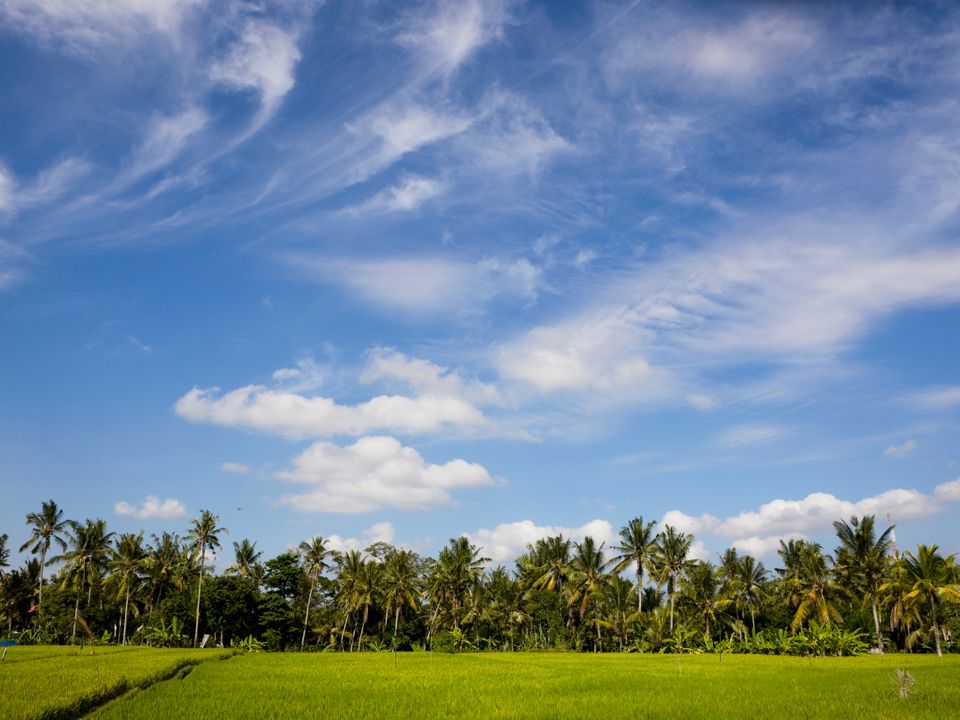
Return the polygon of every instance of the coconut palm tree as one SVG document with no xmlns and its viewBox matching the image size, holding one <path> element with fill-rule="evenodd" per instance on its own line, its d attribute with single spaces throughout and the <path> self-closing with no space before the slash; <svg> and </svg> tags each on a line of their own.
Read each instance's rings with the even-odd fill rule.
<svg viewBox="0 0 960 720">
<path fill-rule="evenodd" d="M 654 560 L 654 566 L 657 580 L 660 585 L 666 584 L 669 598 L 669 628 L 672 636 L 674 629 L 675 597 L 678 579 L 690 564 L 688 556 L 694 538 L 690 535 L 679 531 L 667 524 L 657 536 Z"/>
<path fill-rule="evenodd" d="M 480 556 L 480 548 L 472 545 L 466 537 L 450 539 L 449 545 L 440 551 L 434 570 L 434 574 L 438 582 L 440 606 L 445 606 L 453 621 L 454 629 L 459 629 L 461 620 L 460 613 L 467 593 L 476 586 L 483 572 L 484 565 L 490 559 Z"/>
<path fill-rule="evenodd" d="M 118 587 L 118 599 L 124 597 L 124 606 L 121 644 L 126 644 L 130 598 L 133 590 L 141 581 L 147 557 L 147 553 L 143 546 L 143 536 L 142 532 L 138 534 L 125 533 L 120 536 L 111 550 L 109 565 Z"/>
<path fill-rule="evenodd" d="M 30 538 L 19 548 L 20 552 L 30 549 L 31 554 L 39 554 L 41 572 L 39 577 L 37 610 L 38 618 L 42 612 L 43 588 L 43 570 L 46 566 L 46 556 L 52 544 L 59 546 L 61 552 L 66 552 L 67 546 L 64 534 L 68 527 L 68 521 L 63 519 L 63 512 L 57 505 L 53 499 L 42 502 L 40 513 L 27 513 L 25 522 L 32 527 Z"/>
<path fill-rule="evenodd" d="M 601 628 L 601 618 L 597 607 L 602 600 L 603 588 L 607 579 L 604 569 L 607 565 L 603 550 L 604 543 L 597 544 L 592 537 L 586 536 L 582 542 L 575 544 L 575 552 L 570 564 L 570 572 L 568 588 L 568 603 L 577 609 L 581 622 L 583 621 L 589 609 L 593 608 L 598 651 L 602 649 Z"/>
<path fill-rule="evenodd" d="M 638 601 L 637 611 L 642 612 L 643 580 L 644 572 L 651 567 L 656 548 L 654 528 L 657 522 L 653 521 L 644 524 L 642 516 L 630 520 L 620 531 L 619 536 L 622 542 L 613 549 L 620 553 L 612 558 L 614 572 L 621 572 L 631 565 L 635 565 L 636 583 L 636 589 Z"/>
<path fill-rule="evenodd" d="M 919 545 L 916 554 L 907 552 L 903 559 L 903 567 L 911 587 L 905 598 L 908 602 L 918 601 L 926 601 L 930 611 L 930 617 L 937 655 L 942 657 L 941 640 L 938 611 L 941 601 L 960 602 L 960 585 L 956 581 L 955 555 L 945 556 L 939 554 L 937 545 Z"/>
<path fill-rule="evenodd" d="M 767 595 L 767 571 L 763 564 L 751 556 L 747 555 L 738 557 L 734 568 L 735 600 L 740 606 L 748 608 L 751 616 L 751 633 L 756 634 L 755 621 L 755 614 Z"/>
<path fill-rule="evenodd" d="M 62 555 L 52 558 L 50 562 L 64 562 L 61 588 L 72 587 L 76 589 L 75 609 L 71 635 L 71 643 L 75 640 L 77 626 L 79 619 L 79 607 L 82 591 L 87 588 L 89 605 L 93 587 L 99 580 L 108 558 L 113 533 L 106 530 L 106 523 L 103 519 L 93 520 L 88 519 L 84 525 L 70 520 L 67 534 L 68 548 Z"/>
<path fill-rule="evenodd" d="M 145 565 L 145 572 L 149 591 L 149 605 L 152 610 L 158 607 L 166 591 L 171 588 L 179 590 L 183 587 L 187 564 L 187 554 L 179 536 L 175 533 L 164 531 L 161 536 L 153 535 L 153 543 L 148 549 Z"/>
<path fill-rule="evenodd" d="M 337 602 L 344 614 L 343 625 L 340 634 L 340 646 L 343 651 L 347 625 L 357 606 L 357 591 L 362 581 L 364 560 L 361 551 L 353 550 L 337 556 L 338 572 L 337 582 L 338 586 Z"/>
<path fill-rule="evenodd" d="M 538 540 L 533 546 L 528 546 L 530 567 L 533 575 L 532 587 L 539 590 L 555 591 L 562 592 L 569 573 L 569 567 L 573 544 L 571 540 L 565 538 L 562 534 Z"/>
<path fill-rule="evenodd" d="M 310 580 L 310 587 L 306 607 L 303 631 L 301 642 L 301 652 L 304 649 L 312 601 L 312 596 L 319 580 L 320 575 L 331 566 L 325 561 L 329 554 L 326 540 L 321 536 L 317 536 L 308 541 L 302 541 L 298 547 L 298 551 L 302 558 L 304 568 Z"/>
<path fill-rule="evenodd" d="M 789 628 L 795 632 L 812 619 L 816 619 L 824 625 L 839 624 L 843 620 L 833 601 L 839 590 L 829 566 L 830 558 L 823 553 L 820 544 L 801 541 L 797 543 L 790 552 L 796 554 L 789 559 L 790 573 L 784 580 L 791 605 L 797 608 Z"/>
<path fill-rule="evenodd" d="M 235 555 L 235 563 L 227 568 L 226 572 L 240 577 L 253 578 L 257 575 L 257 566 L 262 553 L 256 550 L 256 542 L 252 542 L 248 539 L 244 538 L 240 543 L 233 542 L 233 546 Z"/>
<path fill-rule="evenodd" d="M 399 619 L 404 606 L 409 606 L 411 610 L 417 610 L 420 594 L 420 578 L 416 563 L 416 555 L 412 551 L 402 550 L 396 550 L 387 555 L 384 565 L 383 587 L 385 595 L 385 611 L 388 617 L 392 611 L 393 619 L 393 639 L 396 646 Z"/>
<path fill-rule="evenodd" d="M 711 638 L 713 625 L 717 621 L 719 613 L 730 604 L 731 600 L 721 594 L 722 585 L 720 574 L 710 562 L 695 561 L 686 571 L 681 580 L 681 604 L 687 606 L 703 618 L 704 626 L 704 638 Z"/>
<path fill-rule="evenodd" d="M 895 527 L 891 524 L 880 536 L 876 537 L 874 516 L 865 516 L 861 518 L 851 517 L 850 522 L 838 521 L 833 523 L 840 545 L 836 550 L 835 571 L 850 589 L 859 593 L 864 604 L 870 603 L 874 624 L 877 648 L 882 648 L 883 643 L 881 633 L 877 597 L 879 590 L 890 568 L 890 559 L 887 553 L 891 543 L 891 535 Z"/>
<path fill-rule="evenodd" d="M 208 510 L 202 510 L 199 517 L 193 519 L 189 534 L 192 544 L 194 554 L 199 553 L 200 561 L 195 619 L 195 630 L 193 642 L 194 647 L 198 647 L 199 635 L 199 618 L 202 588 L 202 581 L 204 576 L 206 555 L 207 550 L 214 551 L 220 547 L 219 536 L 226 529 L 217 526 L 219 518 Z"/>
<path fill-rule="evenodd" d="M 368 560 L 363 563 L 354 588 L 354 610 L 362 611 L 360 632 L 357 642 L 357 649 L 362 652 L 363 648 L 362 642 L 371 607 L 375 604 L 380 593 L 380 584 L 383 568 L 380 562 L 373 560 Z"/>
</svg>

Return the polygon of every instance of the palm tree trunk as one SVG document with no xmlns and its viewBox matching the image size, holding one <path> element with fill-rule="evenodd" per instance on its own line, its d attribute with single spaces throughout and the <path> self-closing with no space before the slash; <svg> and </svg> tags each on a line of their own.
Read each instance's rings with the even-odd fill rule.
<svg viewBox="0 0 960 720">
<path fill-rule="evenodd" d="M 198 593 L 196 606 L 195 623 L 195 631 L 193 645 L 194 649 L 198 646 L 199 632 L 199 617 L 201 597 L 202 587 L 202 581 L 204 572 L 205 560 L 205 547 L 203 547 L 201 555 L 201 561 L 200 572 L 198 580 Z"/>
<path fill-rule="evenodd" d="M 368 615 L 369 606 L 365 606 L 360 632 L 357 648 L 359 652 L 362 652 L 362 641 L 366 622 Z"/>
<path fill-rule="evenodd" d="M 871 601 L 873 618 L 875 627 L 875 631 L 878 649 L 882 649 L 883 645 L 880 628 L 878 610 L 875 597 L 875 593 L 871 593 Z"/>
<path fill-rule="evenodd" d="M 75 638 L 79 615 L 79 605 L 81 592 L 81 588 L 78 588 L 76 597 L 74 618 L 73 623 L 71 638 L 71 644 L 75 643 Z"/>
<path fill-rule="evenodd" d="M 342 628 L 340 640 L 340 648 L 342 652 L 344 648 L 344 641 L 346 629 L 349 617 L 349 612 L 345 612 L 345 617 L 344 622 Z"/>
<path fill-rule="evenodd" d="M 938 657 L 942 657 L 939 626 L 938 622 L 936 604 L 934 595 L 930 592 L 930 600 L 932 615 L 932 622 L 935 641 L 935 645 Z"/>
<path fill-rule="evenodd" d="M 393 640 L 394 638 L 394 649 L 396 649 L 396 641 L 398 629 L 398 623 L 400 611 L 400 605 L 398 604 L 395 610 L 394 617 Z"/>
<path fill-rule="evenodd" d="M 37 608 L 37 613 L 38 619 L 41 617 L 42 613 L 43 586 L 44 570 L 46 547 L 43 547 L 41 551 L 40 560 L 39 596 Z"/>
<path fill-rule="evenodd" d="M 304 648 L 307 630 L 312 598 L 312 594 L 315 586 L 312 583 L 308 595 L 308 599 L 306 609 L 304 625 L 300 649 L 302 653 Z"/>
<path fill-rule="evenodd" d="M 751 630 L 753 635 L 757 634 L 756 633 L 755 626 L 755 615 L 753 607 L 751 606 L 750 610 L 751 614 Z"/>
<path fill-rule="evenodd" d="M 129 586 L 127 589 L 124 610 L 123 628 L 122 637 L 122 645 L 126 645 L 128 612 L 129 604 L 130 591 Z"/>
<path fill-rule="evenodd" d="M 637 580 L 638 606 L 638 613 L 642 612 L 642 594 L 643 590 L 642 583 L 642 569 L 638 563 L 638 570 L 636 574 Z"/>
<path fill-rule="evenodd" d="M 671 588 L 669 589 L 670 599 L 670 609 L 669 624 L 671 636 L 673 634 L 674 624 L 674 609 L 675 593 L 671 584 Z"/>
</svg>

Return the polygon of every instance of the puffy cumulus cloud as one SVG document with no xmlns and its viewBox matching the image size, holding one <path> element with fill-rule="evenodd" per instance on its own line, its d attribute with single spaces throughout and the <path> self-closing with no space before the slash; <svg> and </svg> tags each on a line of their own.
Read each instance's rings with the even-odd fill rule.
<svg viewBox="0 0 960 720">
<path fill-rule="evenodd" d="M 248 385 L 223 394 L 218 388 L 193 388 L 176 402 L 174 409 L 179 416 L 189 421 L 244 428 L 279 435 L 293 439 L 337 435 L 359 436 L 374 430 L 420 434 L 452 429 L 479 430 L 490 424 L 488 418 L 475 406 L 460 398 L 448 396 L 426 395 L 419 397 L 381 395 L 359 405 L 342 405 L 327 397 L 308 396 L 258 385 Z"/>
<path fill-rule="evenodd" d="M 373 544 L 378 542 L 393 543 L 395 536 L 395 529 L 392 523 L 385 521 L 373 525 L 367 528 L 357 537 L 345 537 L 335 534 L 330 535 L 326 538 L 328 546 L 331 550 L 340 552 L 361 551 Z"/>
<path fill-rule="evenodd" d="M 812 493 L 799 500 L 776 499 L 763 504 L 757 509 L 722 518 L 709 514 L 694 516 L 673 509 L 664 514 L 662 524 L 671 525 L 682 531 L 699 535 L 711 535 L 725 539 L 729 544 L 743 550 L 770 553 L 778 547 L 780 539 L 804 538 L 808 534 L 830 529 L 835 521 L 855 516 L 872 515 L 882 518 L 889 512 L 899 521 L 907 521 L 933 515 L 945 509 L 945 503 L 960 501 L 960 479 L 937 486 L 931 495 L 912 489 L 897 488 L 855 501 L 841 499 L 829 493 L 821 492 Z"/>
<path fill-rule="evenodd" d="M 500 404 L 503 400 L 496 386 L 473 380 L 466 380 L 457 372 L 425 359 L 411 357 L 392 348 L 378 347 L 369 351 L 367 365 L 360 377 L 361 382 L 398 381 L 408 386 L 419 394 L 459 397 L 478 404 Z"/>
<path fill-rule="evenodd" d="M 161 501 L 158 496 L 147 496 L 139 506 L 131 504 L 125 501 L 120 501 L 114 504 L 114 511 L 117 515 L 142 519 L 172 519 L 187 516 L 187 510 L 182 502 L 174 498 L 167 498 Z"/>
<path fill-rule="evenodd" d="M 500 35 L 503 22 L 507 19 L 504 4 L 498 1 L 471 0 L 452 2 L 442 0 L 417 14 L 407 17 L 404 30 L 395 37 L 397 42 L 416 51 L 420 56 L 428 71 L 438 71 L 443 74 L 451 74 L 478 49 Z"/>
<path fill-rule="evenodd" d="M 220 467 L 220 471 L 230 474 L 247 474 L 253 471 L 250 466 L 241 463 L 231 462 L 223 462 Z"/>
<path fill-rule="evenodd" d="M 659 396 L 671 387 L 671 378 L 666 371 L 652 365 L 643 354 L 632 327 L 621 317 L 613 315 L 584 319 L 570 324 L 536 327 L 520 339 L 500 347 L 496 360 L 499 371 L 506 378 L 525 382 L 544 392 L 570 390 L 629 391 L 633 394 Z"/>
<path fill-rule="evenodd" d="M 242 90 L 255 90 L 263 106 L 272 106 L 291 90 L 295 84 L 294 70 L 301 56 L 294 37 L 288 32 L 274 25 L 260 21 L 251 21 L 246 26 L 238 41 L 231 47 L 226 57 L 211 67 L 210 74 L 213 80 L 227 86 Z"/>
<path fill-rule="evenodd" d="M 938 485 L 935 489 L 935 495 L 938 499 L 949 502 L 960 502 L 960 478 Z"/>
<path fill-rule="evenodd" d="M 579 527 L 540 526 L 529 520 L 525 520 L 501 524 L 492 529 L 479 529 L 472 533 L 463 533 L 472 543 L 483 548 L 483 553 L 495 563 L 510 563 L 525 551 L 527 546 L 547 537 L 560 535 L 580 542 L 585 536 L 591 536 L 598 542 L 605 542 L 608 549 L 617 537 L 612 524 L 607 520 L 595 519 Z"/>
<path fill-rule="evenodd" d="M 286 495 L 277 502 L 302 512 L 366 513 L 386 508 L 418 510 L 447 505 L 453 501 L 449 491 L 460 488 L 489 486 L 495 482 L 482 465 L 455 459 L 441 465 L 427 463 L 415 449 L 401 445 L 395 438 L 383 436 L 363 437 L 352 445 L 344 447 L 325 442 L 316 442 L 295 459 L 290 470 L 274 473 L 278 479 L 307 486 L 306 492 Z"/>
<path fill-rule="evenodd" d="M 915 440 L 910 439 L 898 445 L 891 445 L 886 448 L 883 453 L 885 457 L 898 459 L 906 457 L 914 452 L 918 446 Z"/>
</svg>

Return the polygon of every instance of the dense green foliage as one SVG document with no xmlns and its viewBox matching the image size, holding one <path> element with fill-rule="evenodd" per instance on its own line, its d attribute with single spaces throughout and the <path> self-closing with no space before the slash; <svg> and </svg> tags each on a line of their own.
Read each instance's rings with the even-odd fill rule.
<svg viewBox="0 0 960 720">
<path fill-rule="evenodd" d="M 876 645 L 891 650 L 950 652 L 960 649 L 960 567 L 931 544 L 901 555 L 891 546 L 890 529 L 878 534 L 871 516 L 836 522 L 838 545 L 831 556 L 820 545 L 798 539 L 780 543 L 781 566 L 772 573 L 754 558 L 729 548 L 715 563 L 692 559 L 693 536 L 636 517 L 621 530 L 619 542 L 609 549 L 589 536 L 578 543 L 560 536 L 540 539 L 516 560 L 513 570 L 493 566 L 465 537 L 455 538 L 432 559 L 380 542 L 361 551 L 335 552 L 321 536 L 305 540 L 296 551 L 265 559 L 248 538 L 233 542 L 234 560 L 222 575 L 211 574 L 207 553 L 219 547 L 224 528 L 209 510 L 194 519 L 185 537 L 166 531 L 146 542 L 142 534 L 113 535 L 102 520 L 70 521 L 52 500 L 27 517 L 24 548 L 34 555 L 22 568 L 6 570 L 8 533 L 0 536 L 0 601 L 6 633 L 22 643 L 64 643 L 81 639 L 171 647 L 195 646 L 204 635 L 222 648 L 241 641 L 270 650 L 337 650 L 430 649 L 448 652 L 487 650 L 574 650 L 598 652 L 711 652 L 816 655 L 859 654 Z"/>
<path fill-rule="evenodd" d="M 952 717 L 960 705 L 960 658 L 939 659 L 932 657 L 792 658 L 712 655 L 687 656 L 583 655 L 554 653 L 441 655 L 434 653 L 250 655 L 223 662 L 202 664 L 183 680 L 162 683 L 108 707 L 100 716 L 104 720 L 158 720 L 193 717 L 234 719 L 260 717 L 379 719 L 474 718 L 684 718 L 937 718 Z M 905 699 L 900 697 L 894 671 L 904 667 L 916 681 Z"/>
</svg>

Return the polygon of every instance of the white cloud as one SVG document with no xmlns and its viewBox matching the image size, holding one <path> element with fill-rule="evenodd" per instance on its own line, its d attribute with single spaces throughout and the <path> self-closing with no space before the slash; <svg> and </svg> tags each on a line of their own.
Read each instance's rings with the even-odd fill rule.
<svg viewBox="0 0 960 720">
<path fill-rule="evenodd" d="M 464 533 L 470 542 L 481 547 L 485 556 L 490 557 L 493 563 L 510 563 L 526 550 L 527 546 L 543 538 L 559 535 L 578 541 L 589 535 L 599 542 L 606 543 L 605 551 L 609 556 L 610 548 L 617 538 L 617 534 L 609 520 L 595 519 L 579 527 L 539 526 L 529 520 L 525 520 L 501 524 L 492 529 L 479 529 L 473 533 Z"/>
<path fill-rule="evenodd" d="M 409 176 L 402 179 L 399 183 L 380 192 L 368 200 L 355 206 L 348 208 L 347 212 L 354 215 L 363 215 L 373 213 L 410 212 L 414 211 L 427 201 L 441 194 L 444 189 L 443 184 L 435 180 L 413 176 Z"/>
<path fill-rule="evenodd" d="M 65 43 L 67 49 L 83 51 L 120 40 L 130 41 L 141 38 L 144 31 L 175 34 L 191 9 L 205 4 L 205 0 L 4 0 L 0 5 L 0 16 L 9 25 L 49 41 L 57 38 Z"/>
<path fill-rule="evenodd" d="M 328 547 L 332 550 L 341 552 L 360 551 L 377 542 L 394 543 L 395 529 L 392 523 L 385 521 L 373 525 L 365 529 L 358 538 L 354 537 L 345 537 L 335 534 L 326 537 Z"/>
<path fill-rule="evenodd" d="M 479 0 L 470 0 L 451 2 L 441 0 L 425 14 L 408 20 L 410 26 L 396 37 L 397 42 L 419 52 L 428 70 L 435 70 L 447 75 L 453 72 L 480 47 L 499 36 L 505 15 L 502 2 L 483 2 Z"/>
<path fill-rule="evenodd" d="M 496 386 L 473 380 L 464 380 L 459 373 L 424 359 L 410 357 L 392 348 L 379 347 L 371 350 L 368 355 L 368 364 L 360 376 L 361 382 L 370 383 L 380 381 L 400 381 L 421 395 L 445 396 L 462 398 L 472 403 L 481 404 L 500 404 L 504 401 Z"/>
<path fill-rule="evenodd" d="M 777 426 L 758 424 L 746 424 L 727 428 L 719 433 L 716 439 L 720 444 L 733 448 L 744 447 L 769 442 L 781 437 L 784 433 L 783 428 Z"/>
<path fill-rule="evenodd" d="M 453 429 L 477 430 L 488 425 L 489 421 L 479 409 L 462 399 L 448 396 L 431 396 L 411 397 L 382 395 L 357 405 L 341 405 L 332 399 L 320 396 L 308 396 L 272 389 L 259 385 L 248 385 L 226 393 L 216 388 L 193 388 L 176 402 L 174 409 L 179 416 L 191 422 L 204 422 L 233 427 L 241 427 L 291 438 L 302 438 L 341 435 L 359 436 L 374 430 L 408 433 L 429 433 Z"/>
<path fill-rule="evenodd" d="M 958 479 L 940 484 L 935 489 L 935 495 L 937 499 L 949 502 L 960 502 L 960 477 Z"/>
<path fill-rule="evenodd" d="M 717 402 L 715 398 L 710 395 L 701 393 L 692 393 L 687 396 L 687 401 L 690 406 L 698 410 L 704 411 L 712 409 L 717 406 Z"/>
<path fill-rule="evenodd" d="M 116 182 L 121 185 L 126 182 L 131 182 L 145 175 L 165 167 L 178 156 L 190 140 L 204 129 L 208 122 L 208 117 L 202 109 L 197 107 L 188 107 L 179 114 L 168 116 L 156 116 L 150 123 L 144 139 L 134 152 L 128 167 Z"/>
<path fill-rule="evenodd" d="M 757 509 L 722 518 L 709 514 L 692 516 L 678 510 L 672 510 L 664 514 L 662 525 L 671 525 L 682 531 L 699 535 L 706 534 L 722 538 L 731 545 L 748 552 L 769 553 L 776 549 L 780 539 L 803 538 L 809 534 L 831 529 L 833 522 L 855 516 L 872 515 L 882 519 L 889 511 L 897 522 L 927 517 L 945 510 L 944 503 L 960 501 L 960 480 L 939 485 L 931 495 L 913 489 L 896 488 L 855 501 L 845 500 L 824 492 L 812 493 L 800 500 L 776 499 L 763 504 Z"/>
<path fill-rule="evenodd" d="M 951 409 L 960 405 L 960 386 L 946 386 L 915 393 L 910 398 L 912 403 L 924 409 L 937 410 L 946 410 Z"/>
<path fill-rule="evenodd" d="M 254 126 L 262 124 L 274 113 L 280 102 L 295 85 L 294 71 L 301 57 L 295 37 L 291 33 L 276 26 L 262 21 L 250 21 L 246 26 L 240 38 L 230 49 L 225 58 L 210 69 L 210 76 L 216 82 L 234 89 L 255 91 L 261 105 L 261 112 Z"/>
<path fill-rule="evenodd" d="M 89 171 L 90 165 L 84 161 L 73 157 L 65 159 L 42 171 L 29 183 L 25 185 L 19 183 L 11 171 L 0 162 L 0 215 L 16 213 L 19 209 L 45 205 L 56 199 L 72 188 L 75 182 Z"/>
<path fill-rule="evenodd" d="M 0 164 L 0 213 L 9 213 L 13 211 L 15 207 L 15 182 L 14 178 L 8 169 L 2 164 Z"/>
<path fill-rule="evenodd" d="M 631 325 L 615 314 L 585 318 L 569 324 L 537 327 L 520 340 L 499 348 L 496 359 L 498 369 L 504 377 L 529 383 L 541 391 L 574 390 L 630 391 L 633 396 L 661 397 L 671 386 L 669 374 L 662 369 L 654 366 L 642 355 Z"/>
<path fill-rule="evenodd" d="M 884 450 L 884 456 L 890 458 L 903 458 L 913 453 L 917 447 L 916 440 L 910 439 L 899 445 L 891 445 Z"/>
<path fill-rule="evenodd" d="M 395 105 L 386 105 L 378 108 L 359 126 L 348 126 L 348 130 L 361 137 L 372 136 L 380 143 L 379 151 L 371 161 L 375 169 L 379 170 L 408 153 L 413 152 L 424 146 L 463 132 L 473 123 L 472 118 L 454 114 L 449 114 L 413 103 Z"/>
<path fill-rule="evenodd" d="M 231 462 L 223 462 L 220 467 L 221 471 L 230 474 L 246 474 L 252 472 L 252 468 L 249 466 L 241 463 Z"/>
<path fill-rule="evenodd" d="M 158 496 L 147 496 L 140 506 L 132 505 L 124 501 L 117 502 L 114 506 L 114 511 L 117 515 L 142 519 L 173 519 L 187 516 L 187 509 L 181 501 L 173 498 L 167 498 L 161 501 Z"/>
<path fill-rule="evenodd" d="M 277 502 L 302 512 L 366 513 L 385 508 L 419 510 L 448 505 L 453 501 L 449 491 L 459 488 L 487 486 L 494 483 L 484 466 L 456 459 L 441 465 L 427 463 L 415 449 L 403 446 L 394 437 L 363 437 L 346 448 L 324 442 L 316 442 L 295 459 L 291 470 L 274 473 L 280 479 L 308 486 L 307 492 L 286 495 Z"/>
</svg>

